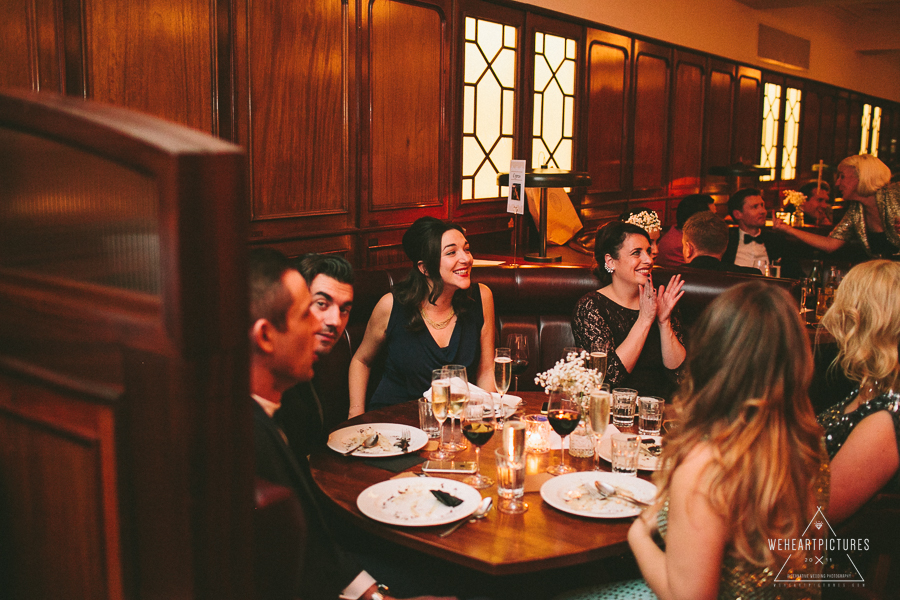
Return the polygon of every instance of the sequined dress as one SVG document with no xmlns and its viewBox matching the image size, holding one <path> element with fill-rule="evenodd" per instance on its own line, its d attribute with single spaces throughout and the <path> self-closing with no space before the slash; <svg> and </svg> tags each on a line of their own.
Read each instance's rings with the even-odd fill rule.
<svg viewBox="0 0 900 600">
<path fill-rule="evenodd" d="M 863 245 L 868 255 L 890 257 L 900 249 L 900 236 L 893 224 L 900 218 L 900 183 L 894 183 L 886 186 L 876 192 L 875 200 L 884 231 L 876 233 L 867 228 L 864 213 L 864 206 L 858 202 L 852 202 L 844 216 L 831 232 L 829 237 L 845 241 L 852 241 L 859 240 Z"/>
</svg>

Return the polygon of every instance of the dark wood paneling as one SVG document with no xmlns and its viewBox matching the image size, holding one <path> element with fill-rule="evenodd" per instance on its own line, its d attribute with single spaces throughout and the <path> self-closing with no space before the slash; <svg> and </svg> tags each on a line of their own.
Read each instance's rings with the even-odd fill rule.
<svg viewBox="0 0 900 600">
<path fill-rule="evenodd" d="M 641 41 L 634 41 L 634 140 L 633 163 L 633 197 L 643 197 L 666 194 L 667 182 L 667 154 L 669 99 L 669 81 L 671 66 L 671 49 Z"/>
<path fill-rule="evenodd" d="M 863 105 L 866 101 L 855 94 L 851 94 L 848 106 L 848 125 L 847 156 L 861 153 L 860 152 L 862 141 L 862 123 Z M 870 113 L 870 130 L 869 135 L 866 141 L 867 149 L 870 145 L 871 135 L 871 111 Z"/>
<path fill-rule="evenodd" d="M 834 135 L 835 143 L 833 160 L 836 166 L 843 158 L 850 155 L 857 154 L 859 148 L 857 144 L 856 151 L 847 153 L 850 145 L 849 98 L 847 94 L 839 94 L 835 100 L 835 124 Z"/>
<path fill-rule="evenodd" d="M 381 211 L 424 206 L 439 207 L 446 203 L 448 174 L 445 143 L 447 137 L 445 126 L 449 48 L 446 41 L 448 25 L 446 11 L 440 6 L 423 6 L 391 0 L 370 0 L 367 17 L 368 99 L 367 144 L 370 158 L 366 173 L 369 182 L 366 225 L 389 224 L 395 216 Z M 441 213 L 446 217 L 446 207 Z"/>
<path fill-rule="evenodd" d="M 818 145 L 820 126 L 821 104 L 819 91 L 815 87 L 810 85 L 803 91 L 801 114 L 801 124 L 797 166 L 798 178 L 807 179 L 818 176 L 812 169 L 812 166 L 825 158 L 818 153 Z"/>
<path fill-rule="evenodd" d="M 96 100 L 134 109 L 207 132 L 213 132 L 212 92 L 213 84 L 215 17 L 209 0 L 183 0 L 175 3 L 150 0 L 107 0 L 90 3 L 84 10 L 87 63 L 88 95 Z"/>
<path fill-rule="evenodd" d="M 586 126 L 584 143 L 586 158 L 586 168 L 592 180 L 591 187 L 586 191 L 590 194 L 601 194 L 601 198 L 625 197 L 630 186 L 626 178 L 627 150 L 627 99 L 630 88 L 632 39 L 626 37 L 596 30 L 589 29 L 586 36 L 587 42 Z"/>
<path fill-rule="evenodd" d="M 734 123 L 735 141 L 732 157 L 732 163 L 739 160 L 755 164 L 759 161 L 761 140 L 761 125 L 760 114 L 762 94 L 761 79 L 762 73 L 758 70 L 745 67 L 739 67 L 737 77 L 737 94 Z"/>
<path fill-rule="evenodd" d="M 35 22 L 32 2 L 1 2 L 0 7 L 0 54 L 3 58 L 0 70 L 0 86 L 16 87 L 32 89 L 37 89 L 37 78 Z"/>
<path fill-rule="evenodd" d="M 254 236 L 276 237 L 315 231 L 299 216 L 318 215 L 339 215 L 319 225 L 329 230 L 349 226 L 349 181 L 350 159 L 345 121 L 348 117 L 345 93 L 347 54 L 345 34 L 347 12 L 341 2 L 283 2 L 272 0 L 249 0 L 236 25 L 247 34 L 247 63 L 239 62 L 239 96 L 238 127 L 250 150 L 252 232 Z M 267 220 L 286 220 L 280 225 Z"/>
<path fill-rule="evenodd" d="M 705 133 L 705 147 L 702 165 L 702 173 L 705 179 L 704 192 L 714 194 L 725 190 L 727 183 L 725 177 L 715 177 L 708 175 L 709 168 L 731 164 L 733 131 L 732 119 L 735 107 L 735 65 L 711 60 L 704 116 Z"/>
<path fill-rule="evenodd" d="M 821 97 L 821 110 L 820 125 L 818 147 L 818 153 L 820 157 L 833 167 L 836 166 L 835 159 L 835 133 L 836 111 L 835 98 L 834 93 L 824 92 Z"/>
<path fill-rule="evenodd" d="M 672 112 L 670 119 L 672 135 L 671 148 L 670 193 L 680 195 L 700 192 L 701 187 L 701 177 L 703 130 L 705 108 L 704 104 L 707 69 L 705 56 L 676 51 L 675 58 L 675 77 Z"/>
</svg>

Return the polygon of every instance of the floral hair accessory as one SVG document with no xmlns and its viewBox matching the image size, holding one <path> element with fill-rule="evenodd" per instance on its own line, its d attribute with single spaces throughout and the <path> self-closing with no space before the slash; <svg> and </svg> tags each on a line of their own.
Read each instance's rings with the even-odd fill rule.
<svg viewBox="0 0 900 600">
<path fill-rule="evenodd" d="M 800 207 L 807 199 L 807 196 L 798 191 L 790 190 L 783 190 L 784 200 L 783 204 L 786 205 L 790 204 L 796 207 Z"/>
<path fill-rule="evenodd" d="M 661 231 L 662 229 L 661 222 L 656 212 L 649 210 L 644 210 L 629 217 L 625 222 L 638 226 L 649 232 L 653 230 Z"/>
</svg>

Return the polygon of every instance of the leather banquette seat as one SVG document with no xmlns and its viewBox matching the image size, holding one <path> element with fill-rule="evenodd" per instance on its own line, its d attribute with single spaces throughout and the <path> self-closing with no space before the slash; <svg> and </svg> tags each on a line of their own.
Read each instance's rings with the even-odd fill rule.
<svg viewBox="0 0 900 600">
<path fill-rule="evenodd" d="M 473 268 L 473 281 L 486 284 L 492 291 L 495 303 L 498 343 L 504 343 L 508 333 L 525 333 L 529 340 L 530 359 L 527 371 L 519 377 L 519 390 L 538 390 L 534 382 L 535 374 L 552 366 L 561 356 L 563 348 L 575 345 L 571 327 L 571 316 L 576 303 L 585 294 L 600 287 L 590 268 L 581 266 L 550 266 L 520 265 L 479 267 Z M 362 270 L 355 274 L 354 303 L 346 333 L 331 353 L 316 364 L 315 386 L 329 413 L 327 426 L 333 426 L 345 419 L 349 405 L 347 376 L 350 359 L 362 340 L 369 317 L 379 299 L 390 290 L 392 285 L 406 276 L 407 268 L 384 270 Z M 732 285 L 762 278 L 756 276 L 683 268 L 678 269 L 653 267 L 654 285 L 667 284 L 672 274 L 681 273 L 685 282 L 684 295 L 678 305 L 683 324 L 688 328 L 695 322 L 704 308 L 717 296 Z M 765 278 L 768 282 L 786 289 L 799 301 L 799 280 Z M 375 364 L 368 392 L 373 392 L 380 375 L 380 366 Z"/>
</svg>

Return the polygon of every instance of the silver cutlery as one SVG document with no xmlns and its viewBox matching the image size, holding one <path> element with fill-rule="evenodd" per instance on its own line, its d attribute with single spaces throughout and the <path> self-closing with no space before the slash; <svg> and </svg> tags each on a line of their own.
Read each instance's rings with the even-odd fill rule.
<svg viewBox="0 0 900 600">
<path fill-rule="evenodd" d="M 652 504 L 636 498 L 628 492 L 622 489 L 605 482 L 595 481 L 595 486 L 603 498 L 617 497 L 629 502 L 637 506 L 648 507 Z"/>
<path fill-rule="evenodd" d="M 470 518 L 461 520 L 439 535 L 441 539 L 451 534 L 464 524 L 468 522 L 470 523 L 480 519 L 485 518 L 492 508 L 492 497 L 485 497 L 482 501 L 477 510 L 472 514 Z"/>
<path fill-rule="evenodd" d="M 343 453 L 344 457 L 352 454 L 356 451 L 361 448 L 367 449 L 373 447 L 378 443 L 379 435 L 376 431 L 375 433 L 365 438 L 359 443 Z"/>
<path fill-rule="evenodd" d="M 409 429 L 402 429 L 400 437 L 398 441 L 395 445 L 399 447 L 402 451 L 404 453 L 408 452 L 411 438 L 411 433 Z"/>
</svg>

